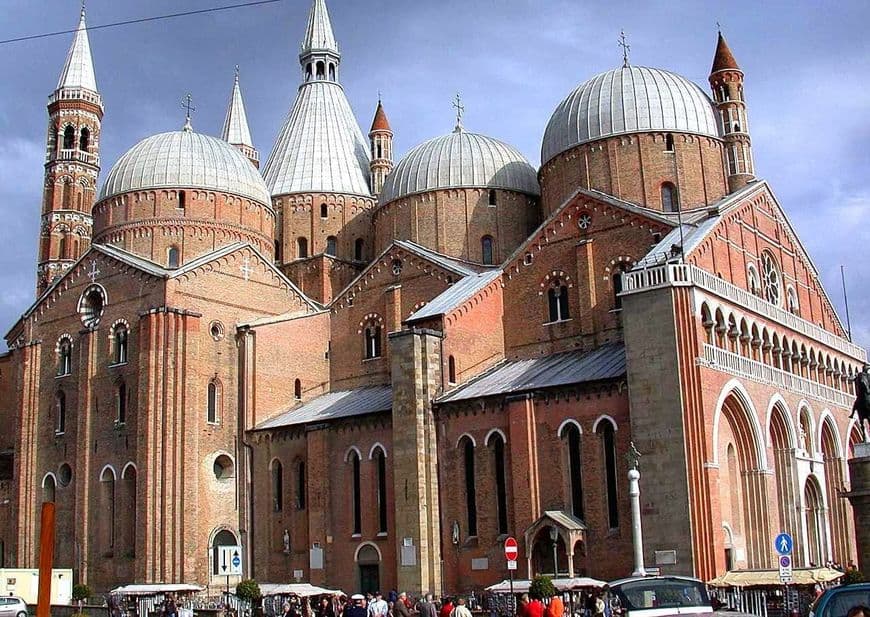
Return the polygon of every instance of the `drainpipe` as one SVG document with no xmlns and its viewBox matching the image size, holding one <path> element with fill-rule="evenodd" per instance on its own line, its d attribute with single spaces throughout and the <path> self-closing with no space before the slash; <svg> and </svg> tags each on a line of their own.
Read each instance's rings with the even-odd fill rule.
<svg viewBox="0 0 870 617">
<path fill-rule="evenodd" d="M 252 476 L 251 469 L 253 461 L 253 449 L 247 438 L 248 390 L 251 386 L 248 381 L 249 371 L 250 342 L 254 334 L 248 325 L 239 328 L 238 339 L 240 351 L 239 366 L 239 394 L 237 428 L 239 441 L 242 447 L 244 459 L 244 478 L 240 479 L 240 492 L 243 492 L 241 507 L 242 514 L 241 518 L 240 533 L 245 535 L 244 551 L 247 577 L 253 578 L 254 569 L 253 546 L 254 537 Z"/>
</svg>

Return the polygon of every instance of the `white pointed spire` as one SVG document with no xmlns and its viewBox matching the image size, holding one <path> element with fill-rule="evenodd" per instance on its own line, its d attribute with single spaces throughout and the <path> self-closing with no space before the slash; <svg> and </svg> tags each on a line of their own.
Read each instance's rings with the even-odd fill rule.
<svg viewBox="0 0 870 617">
<path fill-rule="evenodd" d="M 233 145 L 245 145 L 253 148 L 253 145 L 239 83 L 239 69 L 236 65 L 234 83 L 222 131 L 222 139 Z"/>
<path fill-rule="evenodd" d="M 82 88 L 98 93 L 86 25 L 84 3 L 81 10 L 80 20 L 58 81 L 57 89 L 72 88 Z"/>
<path fill-rule="evenodd" d="M 328 51 L 338 54 L 339 52 L 337 43 L 334 36 L 325 1 L 326 0 L 314 0 L 310 12 L 307 26 L 301 49 L 301 56 L 314 51 Z"/>
</svg>

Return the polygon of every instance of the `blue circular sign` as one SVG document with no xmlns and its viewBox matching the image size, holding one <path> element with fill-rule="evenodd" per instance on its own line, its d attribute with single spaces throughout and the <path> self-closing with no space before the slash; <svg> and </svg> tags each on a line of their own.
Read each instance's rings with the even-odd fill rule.
<svg viewBox="0 0 870 617">
<path fill-rule="evenodd" d="M 787 533 L 781 533 L 774 539 L 774 549 L 781 555 L 789 555 L 793 550 L 793 538 Z"/>
<path fill-rule="evenodd" d="M 232 564 L 234 568 L 238 568 L 241 564 L 240 556 L 236 555 L 235 555 L 232 559 Z"/>
</svg>

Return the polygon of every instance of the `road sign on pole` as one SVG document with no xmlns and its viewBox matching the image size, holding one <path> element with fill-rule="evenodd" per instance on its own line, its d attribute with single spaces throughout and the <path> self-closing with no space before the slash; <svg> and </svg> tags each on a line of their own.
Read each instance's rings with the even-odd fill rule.
<svg viewBox="0 0 870 617">
<path fill-rule="evenodd" d="M 780 579 L 783 584 L 789 583 L 792 579 L 793 569 L 791 555 L 781 555 L 779 558 L 779 573 Z"/>
<path fill-rule="evenodd" d="M 774 547 L 779 555 L 788 555 L 792 553 L 794 544 L 791 536 L 787 533 L 784 532 L 777 535 L 774 541 Z"/>
<path fill-rule="evenodd" d="M 219 574 L 228 576 L 233 575 L 242 575 L 242 552 L 240 546 L 218 546 L 218 560 Z"/>
<path fill-rule="evenodd" d="M 507 568 L 509 571 L 513 571 L 517 570 L 517 561 L 515 560 L 508 560 L 507 563 Z"/>
<path fill-rule="evenodd" d="M 518 554 L 518 545 L 517 540 L 513 537 L 509 536 L 504 543 L 504 551 L 505 557 L 508 562 L 516 561 Z"/>
</svg>

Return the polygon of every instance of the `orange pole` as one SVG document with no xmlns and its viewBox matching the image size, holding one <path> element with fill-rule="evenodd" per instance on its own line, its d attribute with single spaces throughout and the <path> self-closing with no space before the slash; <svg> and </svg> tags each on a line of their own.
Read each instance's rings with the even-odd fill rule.
<svg viewBox="0 0 870 617">
<path fill-rule="evenodd" d="M 40 540 L 38 595 L 36 617 L 50 617 L 51 609 L 51 592 L 54 548 L 55 538 L 55 502 L 44 502 L 42 506 Z"/>
</svg>

